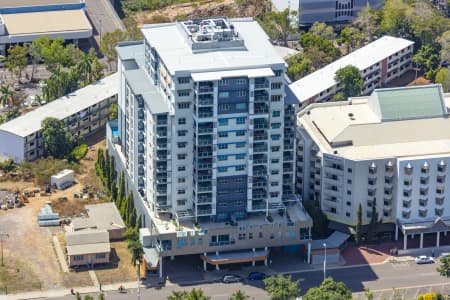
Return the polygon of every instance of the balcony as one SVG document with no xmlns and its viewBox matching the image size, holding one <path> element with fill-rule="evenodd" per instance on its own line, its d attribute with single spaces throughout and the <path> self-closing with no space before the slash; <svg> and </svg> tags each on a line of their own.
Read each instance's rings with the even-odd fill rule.
<svg viewBox="0 0 450 300">
<path fill-rule="evenodd" d="M 156 193 L 159 197 L 161 195 L 166 195 L 167 193 L 167 189 L 157 189 Z"/>
<path fill-rule="evenodd" d="M 215 130 L 211 127 L 199 127 L 198 130 L 198 134 L 206 134 L 213 133 L 213 130 Z"/>
<path fill-rule="evenodd" d="M 198 208 L 197 211 L 197 215 L 200 216 L 207 215 L 211 215 L 212 213 L 212 208 Z"/>
<path fill-rule="evenodd" d="M 212 186 L 206 186 L 198 185 L 197 190 L 200 193 L 207 192 L 211 192 L 212 190 Z"/>
<path fill-rule="evenodd" d="M 203 196 L 204 195 L 199 195 L 197 199 L 197 203 L 200 204 L 205 204 L 212 203 L 212 197 L 207 195 Z"/>
<path fill-rule="evenodd" d="M 208 145 L 212 145 L 213 143 L 213 139 L 198 139 L 198 141 L 197 145 L 202 146 Z"/>
<path fill-rule="evenodd" d="M 266 202 L 264 201 L 253 201 L 252 204 L 252 210 L 266 210 L 267 206 Z"/>
<path fill-rule="evenodd" d="M 268 135 L 266 134 L 261 134 L 257 135 L 254 135 L 254 139 L 255 141 L 266 140 L 268 139 Z"/>
<path fill-rule="evenodd" d="M 254 125 L 254 129 L 268 129 L 269 127 L 267 122 L 255 122 Z"/>
<path fill-rule="evenodd" d="M 210 163 L 199 163 L 197 166 L 197 167 L 199 170 L 210 169 L 212 168 L 212 164 Z"/>
<path fill-rule="evenodd" d="M 267 198 L 267 193 L 256 193 L 258 194 L 254 194 L 253 193 L 252 198 L 256 200 L 261 200 Z"/>
<path fill-rule="evenodd" d="M 258 188 L 267 187 L 267 182 L 265 181 L 255 181 L 257 182 L 253 182 L 252 186 L 254 187 L 252 188 Z"/>
<path fill-rule="evenodd" d="M 208 118 L 213 117 L 213 112 L 211 111 L 209 112 L 199 112 L 198 115 L 199 118 Z"/>
<path fill-rule="evenodd" d="M 214 99 L 211 97 L 207 97 L 209 98 L 202 98 L 204 99 L 200 98 L 198 100 L 198 105 L 201 106 L 212 106 L 214 103 Z"/>
<path fill-rule="evenodd" d="M 198 157 L 204 158 L 208 157 L 212 157 L 212 152 L 208 152 L 204 151 L 200 152 L 199 150 L 198 155 Z"/>
<path fill-rule="evenodd" d="M 259 144 L 254 144 L 253 147 L 253 152 L 256 153 L 266 153 L 268 150 L 268 146 L 267 144 L 257 145 Z"/>
</svg>

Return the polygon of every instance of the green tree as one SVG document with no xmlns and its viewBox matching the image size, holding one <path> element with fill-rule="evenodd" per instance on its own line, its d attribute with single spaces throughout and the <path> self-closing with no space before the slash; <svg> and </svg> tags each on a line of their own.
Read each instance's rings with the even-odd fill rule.
<svg viewBox="0 0 450 300">
<path fill-rule="evenodd" d="M 278 11 L 273 11 L 266 13 L 260 20 L 259 18 L 259 23 L 272 39 L 282 42 L 284 46 L 287 46 L 288 37 L 293 34 L 298 33 L 298 24 L 297 11 L 289 11 L 289 9 L 285 9 L 285 10 L 277 12 Z"/>
<path fill-rule="evenodd" d="M 269 295 L 271 300 L 293 300 L 297 298 L 300 292 L 299 285 L 299 281 L 293 281 L 290 275 L 285 277 L 280 274 L 276 276 L 271 276 L 265 279 L 264 280 L 265 287 Z"/>
<path fill-rule="evenodd" d="M 361 33 L 358 29 L 348 26 L 350 27 L 345 27 L 341 32 L 337 40 L 337 41 L 340 45 L 345 46 L 347 54 L 355 50 L 361 46 L 362 44 L 363 35 Z"/>
<path fill-rule="evenodd" d="M 360 244 L 361 240 L 361 234 L 362 216 L 362 208 L 361 204 L 359 204 L 357 212 L 357 222 L 355 230 L 355 242 L 357 245 Z"/>
<path fill-rule="evenodd" d="M 378 217 L 378 213 L 376 207 L 377 206 L 376 202 L 376 198 L 374 198 L 374 199 L 372 202 L 372 209 L 370 222 L 368 226 L 367 235 L 367 237 L 368 241 L 372 242 L 376 241 L 377 237 Z"/>
<path fill-rule="evenodd" d="M 89 295 L 85 295 L 84 300 L 94 300 L 94 297 Z"/>
<path fill-rule="evenodd" d="M 373 292 L 371 292 L 369 288 L 365 287 L 364 289 L 364 293 L 366 297 L 367 300 L 374 300 L 374 296 Z"/>
<path fill-rule="evenodd" d="M 440 62 L 439 55 L 435 47 L 428 45 L 423 45 L 417 52 L 413 57 L 413 62 L 417 67 L 420 71 L 425 72 L 425 76 L 429 79 L 433 79 L 435 75 Z"/>
<path fill-rule="evenodd" d="M 39 47 L 34 41 L 30 43 L 25 43 L 24 46 L 26 48 L 27 52 L 31 59 L 32 64 L 32 68 L 30 78 L 31 81 L 33 81 L 35 72 L 36 70 L 36 65 L 39 64 L 42 59 L 41 54 L 41 52 Z"/>
<path fill-rule="evenodd" d="M 77 138 L 72 136 L 67 130 L 63 122 L 55 118 L 48 117 L 43 120 L 41 125 L 42 129 L 42 137 L 44 149 L 45 156 L 52 156 L 56 158 L 62 158 L 66 157 L 71 152 L 73 148 L 77 143 Z"/>
<path fill-rule="evenodd" d="M 201 289 L 197 289 L 193 288 L 188 294 L 186 298 L 186 300 L 209 300 L 212 298 L 207 296 L 206 296 Z"/>
<path fill-rule="evenodd" d="M 304 55 L 300 54 L 297 54 L 292 56 L 287 59 L 288 67 L 287 73 L 290 79 L 294 81 L 295 81 L 311 73 L 315 70 L 312 62 L 309 58 Z"/>
<path fill-rule="evenodd" d="M 100 42 L 100 51 L 106 58 L 111 71 L 113 69 L 112 64 L 117 58 L 116 47 L 119 42 L 126 40 L 127 36 L 127 34 L 119 29 L 117 29 L 113 32 L 108 32 L 103 35 Z"/>
<path fill-rule="evenodd" d="M 120 202 L 121 204 L 122 199 L 125 195 L 125 178 L 124 171 L 122 171 L 120 176 L 119 179 L 119 185 L 116 198 L 115 199 L 115 203 L 117 207 L 120 207 Z"/>
<path fill-rule="evenodd" d="M 139 261 L 141 262 L 144 254 L 143 247 L 140 241 L 138 240 L 129 240 L 128 243 L 128 248 L 132 256 L 131 259 L 134 265 L 136 265 L 136 262 Z"/>
<path fill-rule="evenodd" d="M 435 78 L 435 82 L 441 84 L 443 88 L 444 92 L 448 93 L 449 91 L 450 93 L 450 73 L 448 68 L 441 68 L 436 74 Z"/>
<path fill-rule="evenodd" d="M 329 222 L 327 217 L 322 211 L 320 208 L 320 204 L 318 202 L 306 201 L 303 204 L 306 210 L 313 220 L 312 235 L 314 239 L 323 238 L 327 237 L 329 232 L 328 226 Z"/>
<path fill-rule="evenodd" d="M 350 289 L 342 282 L 335 282 L 331 277 L 327 277 L 322 283 L 320 287 L 310 288 L 307 292 L 302 298 L 304 300 L 318 300 L 316 299 L 325 300 L 337 300 L 335 299 L 344 300 L 352 300 L 352 293 Z"/>
<path fill-rule="evenodd" d="M 338 70 L 335 75 L 335 80 L 342 85 L 342 93 L 345 98 L 359 96 L 362 94 L 364 83 L 361 77 L 361 73 L 357 67 L 350 65 L 345 67 Z"/>
<path fill-rule="evenodd" d="M 439 276 L 448 277 L 446 278 L 450 277 L 450 256 L 444 256 L 446 257 L 441 257 L 440 261 L 440 265 L 441 266 L 437 267 L 437 272 L 441 275 Z"/>
<path fill-rule="evenodd" d="M 135 229 L 139 230 L 140 227 L 141 229 L 142 223 L 142 214 L 139 214 L 136 220 Z"/>
<path fill-rule="evenodd" d="M 167 297 L 167 300 L 186 300 L 188 295 L 189 294 L 185 291 L 172 291 L 172 294 Z"/>
<path fill-rule="evenodd" d="M 369 7 L 365 7 L 359 12 L 357 16 L 352 23 L 352 27 L 359 31 L 359 37 L 363 41 L 367 42 L 371 42 L 374 38 L 377 31 L 380 25 L 381 20 L 380 15 L 380 11 L 374 9 Z"/>
<path fill-rule="evenodd" d="M 127 228 L 124 234 L 124 238 L 128 241 L 135 241 L 139 240 L 139 232 L 136 228 L 132 228 L 131 227 Z"/>
<path fill-rule="evenodd" d="M 118 107 L 117 103 L 113 103 L 109 108 L 108 113 L 108 120 L 117 120 L 118 118 Z"/>
<path fill-rule="evenodd" d="M 18 76 L 18 80 L 20 83 L 22 71 L 24 70 L 27 65 L 27 51 L 24 47 L 17 45 L 14 46 L 9 48 L 8 49 L 8 53 L 6 65 L 8 69 L 12 72 L 16 72 L 16 75 Z"/>
<path fill-rule="evenodd" d="M 51 101 L 72 92 L 78 88 L 78 81 L 80 76 L 76 68 L 72 67 L 67 71 L 63 70 L 59 65 L 53 69 L 52 73 L 47 81 L 46 80 L 47 85 L 43 89 L 43 93 L 44 97 L 47 101 Z"/>
<path fill-rule="evenodd" d="M 412 38 L 412 19 L 413 9 L 406 3 L 402 0 L 386 0 L 383 7 L 382 12 L 381 31 L 388 34 L 401 37 L 408 38 Z"/>
<path fill-rule="evenodd" d="M 8 105 L 12 105 L 13 101 L 14 92 L 10 87 L 9 85 L 5 85 L 0 87 L 0 91 L 1 95 L 0 98 L 0 102 L 3 106 Z"/>
<path fill-rule="evenodd" d="M 67 53 L 64 44 L 64 39 L 59 37 L 52 40 L 46 37 L 41 37 L 36 40 L 36 44 L 39 46 L 42 58 L 48 70 L 52 71 L 58 67 L 62 67 L 67 65 L 68 61 Z"/>
<path fill-rule="evenodd" d="M 250 298 L 250 297 L 240 290 L 238 290 L 232 294 L 229 298 L 228 300 L 245 300 Z"/>
<path fill-rule="evenodd" d="M 312 49 L 315 51 L 322 51 L 333 60 L 339 58 L 341 54 L 338 48 L 334 45 L 332 41 L 323 39 L 322 37 L 314 34 L 310 32 L 306 32 L 308 33 L 302 34 L 299 41 L 306 52 L 308 49 Z"/>
<path fill-rule="evenodd" d="M 105 300 L 105 296 L 104 293 L 100 293 L 98 296 L 98 300 Z"/>
<path fill-rule="evenodd" d="M 319 22 L 315 22 L 311 27 L 308 32 L 321 37 L 323 39 L 332 41 L 336 38 L 336 34 L 333 27 L 326 24 L 327 23 Z"/>
<path fill-rule="evenodd" d="M 450 62 L 450 31 L 445 31 L 437 40 L 438 44 L 439 42 L 440 48 L 440 57 L 441 61 L 445 61 Z"/>
<path fill-rule="evenodd" d="M 68 44 L 65 48 L 65 58 L 64 65 L 68 67 L 76 66 L 80 61 L 80 60 L 84 54 L 78 47 L 73 44 Z"/>
</svg>

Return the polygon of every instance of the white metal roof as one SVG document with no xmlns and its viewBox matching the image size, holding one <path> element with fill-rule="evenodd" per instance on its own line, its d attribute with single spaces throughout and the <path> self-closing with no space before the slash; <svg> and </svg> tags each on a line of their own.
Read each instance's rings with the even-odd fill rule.
<svg viewBox="0 0 450 300">
<path fill-rule="evenodd" d="M 405 39 L 388 36 L 384 36 L 379 39 L 353 52 L 318 70 L 309 75 L 302 78 L 292 83 L 290 86 L 292 90 L 299 100 L 301 102 L 305 101 L 327 89 L 332 87 L 337 83 L 334 79 L 336 71 L 351 64 L 361 70 L 365 69 L 401 50 L 415 43 Z"/>
<path fill-rule="evenodd" d="M 219 80 L 223 78 L 235 77 L 240 76 L 245 76 L 250 78 L 259 77 L 263 77 L 274 76 L 272 69 L 268 68 L 260 68 L 256 69 L 244 69 L 240 70 L 222 71 L 211 72 L 193 73 L 191 75 L 194 81 L 200 81 Z"/>
<path fill-rule="evenodd" d="M 245 49 L 212 49 L 194 53 L 185 40 L 183 34 L 178 28 L 176 23 L 156 24 L 148 25 L 143 27 L 142 31 L 146 39 L 157 51 L 160 58 L 171 74 L 184 71 L 189 72 L 198 72 L 216 70 L 225 70 L 269 66 L 276 64 L 281 64 L 285 65 L 283 58 L 279 55 L 270 42 L 269 38 L 256 21 L 250 18 L 230 20 L 239 36 L 243 38 L 245 45 Z"/>
<path fill-rule="evenodd" d="M 32 111 L 10 121 L 1 125 L 0 126 L 0 131 L 6 131 L 21 137 L 25 137 L 40 130 L 41 128 L 41 123 L 45 118 L 50 117 L 56 118 L 62 120 L 80 111 L 113 96 L 118 94 L 119 78 L 118 73 L 115 73 L 81 89 L 55 100 Z"/>
</svg>

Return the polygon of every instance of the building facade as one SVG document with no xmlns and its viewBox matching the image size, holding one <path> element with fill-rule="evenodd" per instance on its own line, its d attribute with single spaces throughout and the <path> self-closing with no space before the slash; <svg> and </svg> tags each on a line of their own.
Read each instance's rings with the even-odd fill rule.
<svg viewBox="0 0 450 300">
<path fill-rule="evenodd" d="M 363 8 L 368 7 L 379 9 L 384 5 L 384 0 L 299 0 L 299 20 L 300 26 L 310 26 L 316 22 L 324 22 L 330 24 L 348 23 L 354 19 Z"/>
<path fill-rule="evenodd" d="M 439 232 L 448 232 L 447 223 L 450 219 L 450 212 L 447 205 L 450 194 L 447 188 L 449 179 L 450 150 L 448 142 L 450 136 L 446 130 L 441 130 L 449 125 L 448 112 L 450 100 L 448 95 L 444 95 L 439 85 L 374 90 L 371 96 L 354 98 L 344 102 L 317 103 L 309 106 L 298 115 L 297 178 L 296 191 L 306 199 L 316 201 L 331 221 L 339 225 L 355 226 L 357 222 L 357 210 L 361 204 L 363 225 L 369 223 L 375 206 L 378 215 L 377 219 L 388 225 L 386 230 L 395 233 L 397 239 L 400 230 L 403 234 L 406 250 L 409 236 L 421 235 L 420 247 L 423 247 L 423 234 L 430 233 L 437 234 L 437 246 L 439 246 Z"/>
<path fill-rule="evenodd" d="M 118 74 L 115 73 L 81 89 L 53 101 L 19 117 L 0 125 L 0 159 L 12 159 L 16 162 L 27 161 L 31 161 L 42 157 L 44 154 L 43 144 L 41 136 L 41 123 L 45 118 L 50 117 L 56 118 L 63 121 L 66 125 L 69 132 L 73 135 L 77 134 L 86 137 L 104 128 L 108 118 L 110 105 L 117 102 L 118 80 Z"/>
<path fill-rule="evenodd" d="M 156 248 L 161 257 L 189 254 L 201 254 L 205 261 L 215 264 L 209 253 L 220 256 L 219 251 L 242 250 L 243 259 L 261 248 L 267 258 L 268 247 L 274 246 L 307 244 L 310 239 L 311 220 L 294 194 L 295 134 L 295 102 L 286 98 L 286 63 L 276 52 L 258 23 L 251 19 L 230 20 L 220 18 L 151 25 L 142 28 L 146 40 L 143 44 L 123 44 L 118 47 L 120 82 L 118 121 L 109 127 L 108 149 L 115 157 L 120 169 L 126 171 L 129 188 L 135 192 L 136 205 L 145 216 L 145 227 L 149 229 L 152 240 L 151 246 Z"/>
<path fill-rule="evenodd" d="M 357 67 L 361 71 L 361 75 L 364 82 L 363 91 L 363 95 L 369 94 L 373 89 L 384 87 L 385 84 L 399 77 L 412 68 L 413 42 L 405 39 L 385 36 L 357 50 L 314 72 L 290 84 L 290 87 L 303 107 L 311 103 L 320 102 L 332 101 L 341 88 L 340 84 L 334 79 L 336 72 L 340 69 L 350 65 Z"/>
</svg>

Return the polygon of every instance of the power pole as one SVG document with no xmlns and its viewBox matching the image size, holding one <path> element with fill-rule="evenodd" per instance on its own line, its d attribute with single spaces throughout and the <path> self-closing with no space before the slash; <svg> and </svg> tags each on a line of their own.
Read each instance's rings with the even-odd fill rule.
<svg viewBox="0 0 450 300">
<path fill-rule="evenodd" d="M 4 261 L 3 256 L 4 258 L 3 251 L 3 238 L 5 237 L 9 238 L 9 234 L 0 233 L 0 237 L 1 253 L 1 266 L 4 266 Z"/>
</svg>

